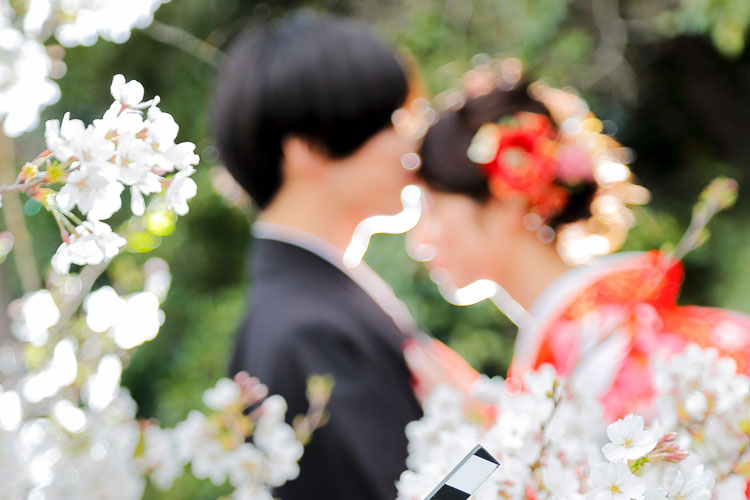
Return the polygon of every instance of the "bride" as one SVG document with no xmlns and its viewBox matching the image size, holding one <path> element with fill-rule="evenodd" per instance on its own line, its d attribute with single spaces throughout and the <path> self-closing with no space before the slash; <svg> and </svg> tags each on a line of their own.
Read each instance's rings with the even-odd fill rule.
<svg viewBox="0 0 750 500">
<path fill-rule="evenodd" d="M 427 266 L 442 269 L 458 288 L 484 278 L 499 284 L 530 314 L 520 323 L 509 377 L 516 377 L 549 362 L 579 390 L 599 398 L 612 419 L 647 406 L 654 390 L 649 384 L 652 363 L 683 349 L 689 343 L 716 347 L 722 355 L 732 356 L 746 373 L 750 351 L 750 318 L 727 310 L 676 305 L 684 272 L 680 260 L 659 251 L 614 253 L 623 243 L 634 218 L 627 205 L 646 203 L 649 192 L 636 184 L 627 165 L 628 151 L 603 131 L 603 125 L 576 94 L 537 82 L 530 85 L 477 69 L 468 75 L 470 84 L 462 104 L 444 112 L 426 134 L 421 151 L 420 176 L 427 200 L 426 212 L 409 239 L 432 257 Z"/>
</svg>

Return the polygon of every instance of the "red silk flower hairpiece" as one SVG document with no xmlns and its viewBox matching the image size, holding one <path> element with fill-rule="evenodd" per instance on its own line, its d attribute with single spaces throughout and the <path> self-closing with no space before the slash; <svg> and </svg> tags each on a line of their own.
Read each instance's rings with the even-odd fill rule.
<svg viewBox="0 0 750 500">
<path fill-rule="evenodd" d="M 531 209 L 545 221 L 562 212 L 569 199 L 569 192 L 557 180 L 571 184 L 590 179 L 592 175 L 590 160 L 584 152 L 578 154 L 568 146 L 561 145 L 557 138 L 557 134 L 550 120 L 546 115 L 527 112 L 518 112 L 511 119 L 498 123 L 488 123 L 483 125 L 476 134 L 468 151 L 469 159 L 482 166 L 489 180 L 489 188 L 494 195 L 500 198 L 520 195 L 527 200 Z"/>
</svg>

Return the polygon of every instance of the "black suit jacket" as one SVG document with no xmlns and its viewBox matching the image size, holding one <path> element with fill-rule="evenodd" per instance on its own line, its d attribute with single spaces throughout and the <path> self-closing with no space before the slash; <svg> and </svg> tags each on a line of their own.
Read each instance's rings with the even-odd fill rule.
<svg viewBox="0 0 750 500">
<path fill-rule="evenodd" d="M 397 494 L 394 484 L 405 467 L 407 441 L 403 432 L 407 423 L 421 417 L 421 410 L 410 387 L 410 374 L 403 358 L 401 347 L 405 337 L 392 320 L 363 290 L 338 268 L 307 250 L 274 240 L 258 239 L 255 244 L 254 269 L 254 288 L 249 312 L 238 336 L 230 372 L 245 370 L 269 386 L 270 393 L 283 395 L 288 404 L 288 420 L 307 411 L 306 380 L 310 374 L 330 374 L 336 379 L 329 407 L 330 421 L 315 433 L 300 462 L 300 477 L 278 489 L 276 493 L 282 500 L 393 500 Z"/>
</svg>

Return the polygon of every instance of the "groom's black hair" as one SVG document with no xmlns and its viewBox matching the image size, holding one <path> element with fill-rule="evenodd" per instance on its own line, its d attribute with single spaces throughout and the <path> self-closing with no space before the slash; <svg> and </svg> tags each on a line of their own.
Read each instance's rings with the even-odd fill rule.
<svg viewBox="0 0 750 500">
<path fill-rule="evenodd" d="M 282 184 L 282 141 L 289 136 L 298 136 L 316 145 L 332 158 L 340 158 L 352 154 L 373 135 L 391 124 L 391 115 L 405 100 L 408 88 L 405 72 L 393 52 L 365 26 L 352 20 L 313 13 L 297 13 L 272 26 L 252 28 L 235 43 L 218 79 L 213 108 L 213 127 L 221 158 L 233 175 L 261 209 L 269 204 Z"/>
</svg>

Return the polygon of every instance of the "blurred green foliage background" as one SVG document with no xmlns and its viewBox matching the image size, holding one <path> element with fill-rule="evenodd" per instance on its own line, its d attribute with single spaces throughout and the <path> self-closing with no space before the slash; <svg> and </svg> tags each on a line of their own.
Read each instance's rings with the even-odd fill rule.
<svg viewBox="0 0 750 500">
<path fill-rule="evenodd" d="M 740 181 L 740 203 L 711 223 L 712 239 L 686 259 L 687 277 L 681 302 L 729 307 L 750 313 L 750 52 L 746 47 L 750 3 L 746 0 L 363 0 L 273 1 L 209 0 L 174 0 L 157 11 L 157 24 L 144 31 L 134 31 L 130 40 L 122 46 L 101 41 L 93 47 L 77 47 L 66 52 L 67 75 L 59 80 L 63 98 L 44 112 L 43 120 L 61 117 L 65 110 L 87 122 L 101 115 L 111 101 L 108 90 L 112 75 L 121 73 L 144 84 L 147 95 L 160 94 L 163 108 L 181 125 L 179 140 L 195 142 L 203 160 L 196 175 L 200 193 L 176 225 L 171 220 L 149 221 L 131 237 L 129 251 L 116 258 L 101 281 L 116 284 L 121 293 L 138 287 L 137 267 L 154 254 L 170 262 L 174 285 L 163 307 L 167 320 L 156 339 L 139 348 L 123 378 L 138 403 L 140 415 L 172 425 L 200 404 L 201 392 L 224 374 L 234 334 L 245 309 L 252 280 L 247 264 L 252 245 L 249 228 L 254 215 L 243 200 L 230 192 L 211 140 L 208 113 L 215 68 L 191 52 L 189 39 L 164 26 L 172 26 L 222 49 L 247 25 L 271 22 L 295 8 L 304 7 L 356 17 L 372 25 L 386 40 L 411 53 L 419 62 L 429 90 L 433 94 L 452 87 L 477 53 L 513 55 L 522 59 L 531 78 L 543 77 L 555 85 L 572 85 L 581 91 L 599 117 L 617 123 L 619 139 L 639 154 L 632 168 L 654 195 L 650 207 L 637 210 L 639 225 L 632 231 L 625 249 L 651 249 L 677 240 L 689 222 L 691 207 L 705 183 L 717 175 L 728 175 Z M 425 328 L 457 350 L 477 368 L 491 375 L 506 373 L 516 330 L 490 302 L 458 309 L 444 302 L 422 267 L 406 256 L 403 236 L 375 236 L 366 260 L 390 283 Z M 52 218 L 43 213 L 27 217 L 37 264 L 44 273 L 59 242 Z M 183 479 L 168 494 L 149 489 L 148 498 L 212 498 L 217 490 L 195 480 Z M 19 165 L 43 149 L 42 127 L 17 141 Z M 22 293 L 12 254 L 0 269 L 10 297 Z"/>
</svg>

